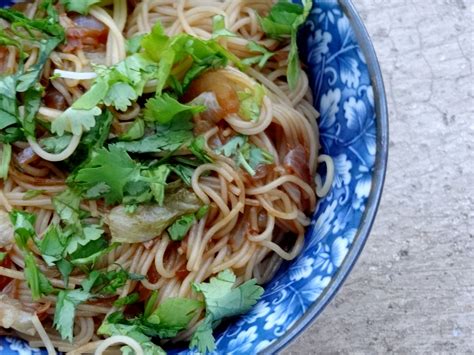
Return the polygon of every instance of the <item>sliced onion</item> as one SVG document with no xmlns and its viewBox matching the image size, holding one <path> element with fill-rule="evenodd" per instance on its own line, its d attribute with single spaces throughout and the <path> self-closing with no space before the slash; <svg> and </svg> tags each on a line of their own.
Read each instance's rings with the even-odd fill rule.
<svg viewBox="0 0 474 355">
<path fill-rule="evenodd" d="M 79 80 L 86 80 L 95 79 L 98 75 L 94 72 L 77 72 L 67 71 L 56 69 L 55 68 L 54 73 L 55 77 L 56 75 L 62 78 L 68 79 Z"/>
</svg>

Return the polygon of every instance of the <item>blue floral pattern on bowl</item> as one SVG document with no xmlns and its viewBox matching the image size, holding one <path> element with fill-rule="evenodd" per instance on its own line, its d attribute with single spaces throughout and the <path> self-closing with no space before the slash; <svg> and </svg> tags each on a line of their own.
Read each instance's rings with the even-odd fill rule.
<svg viewBox="0 0 474 355">
<path fill-rule="evenodd" d="M 300 256 L 292 262 L 284 265 L 273 280 L 266 287 L 264 295 L 252 310 L 229 325 L 217 335 L 217 354 L 238 354 L 276 351 L 290 339 L 281 341 L 310 310 L 317 306 L 322 294 L 330 288 L 353 246 L 356 237 L 360 229 L 369 198 L 373 193 L 374 175 L 377 155 L 382 157 L 381 170 L 377 183 L 377 196 L 371 206 L 373 213 L 369 219 L 373 219 L 382 187 L 386 161 L 386 145 L 380 145 L 380 132 L 377 128 L 376 101 L 369 68 L 354 29 L 354 21 L 350 21 L 341 3 L 336 0 L 315 0 L 312 12 L 300 35 L 301 54 L 307 66 L 316 106 L 321 115 L 319 124 L 320 128 L 322 151 L 334 158 L 335 178 L 329 195 L 319 202 L 310 227 L 307 232 L 306 244 Z M 39 354 L 38 350 L 30 350 L 20 341 L 10 338 L 2 338 L 0 342 L 0 353 L 5 354 Z M 294 337 L 310 320 L 306 320 L 290 337 Z M 191 354 L 190 350 L 171 350 L 172 353 Z M 358 247 L 357 255 L 363 247 L 363 240 Z M 379 95 L 383 95 L 383 88 L 379 87 Z M 365 240 L 368 230 L 360 237 Z M 340 285 L 335 286 L 329 299 Z M 311 319 L 318 314 L 312 311 Z M 349 273 L 351 264 L 344 272 Z M 350 262 L 354 262 L 357 254 Z M 386 131 L 381 134 L 386 137 Z M 385 105 L 382 98 L 381 105 Z"/>
</svg>

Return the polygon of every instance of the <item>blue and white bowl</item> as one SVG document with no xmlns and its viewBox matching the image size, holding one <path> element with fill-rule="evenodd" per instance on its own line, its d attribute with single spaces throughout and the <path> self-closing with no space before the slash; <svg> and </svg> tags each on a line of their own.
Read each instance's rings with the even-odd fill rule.
<svg viewBox="0 0 474 355">
<path fill-rule="evenodd" d="M 307 234 L 305 247 L 297 259 L 284 265 L 273 280 L 267 285 L 263 297 L 249 313 L 237 319 L 217 335 L 217 354 L 274 353 L 282 349 L 310 324 L 331 300 L 348 275 L 362 250 L 374 220 L 382 191 L 387 161 L 388 143 L 388 122 L 386 102 L 381 73 L 370 39 L 350 0 L 314 0 L 314 6 L 309 19 L 300 34 L 301 55 L 306 64 L 315 100 L 314 105 L 321 114 L 320 125 L 322 150 L 334 159 L 336 171 L 332 189 L 329 195 L 320 201 Z M 20 340 L 3 337 L 0 341 L 0 353 L 5 354 L 39 354 L 38 350 L 31 350 Z M 190 351 L 176 349 L 171 352 L 185 354 Z"/>
</svg>

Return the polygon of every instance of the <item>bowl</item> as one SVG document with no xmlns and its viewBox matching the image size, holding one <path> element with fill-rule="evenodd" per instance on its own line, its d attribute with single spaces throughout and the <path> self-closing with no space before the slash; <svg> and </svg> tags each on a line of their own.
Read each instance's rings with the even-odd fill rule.
<svg viewBox="0 0 474 355">
<path fill-rule="evenodd" d="M 333 158 L 336 171 L 332 188 L 329 194 L 319 202 L 307 232 L 305 247 L 297 259 L 283 265 L 273 280 L 266 285 L 264 295 L 248 314 L 242 316 L 222 329 L 217 335 L 217 353 L 236 354 L 264 352 L 274 353 L 279 351 L 298 336 L 323 310 L 339 289 L 350 272 L 362 250 L 367 239 L 376 214 L 383 187 L 388 155 L 388 121 L 386 101 L 381 73 L 370 39 L 354 6 L 350 0 L 314 0 L 314 6 L 308 21 L 300 31 L 299 38 L 302 59 L 306 64 L 315 100 L 314 105 L 321 115 L 319 123 L 322 151 Z M 0 341 L 0 351 L 4 354 L 38 354 L 42 352 L 29 349 L 22 340 L 4 337 Z M 176 349 L 172 353 L 187 354 L 191 351 Z"/>
</svg>

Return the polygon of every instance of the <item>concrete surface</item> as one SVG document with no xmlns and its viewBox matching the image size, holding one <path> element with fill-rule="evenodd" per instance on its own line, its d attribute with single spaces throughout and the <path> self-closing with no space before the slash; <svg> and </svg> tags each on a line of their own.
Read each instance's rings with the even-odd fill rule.
<svg viewBox="0 0 474 355">
<path fill-rule="evenodd" d="M 288 354 L 438 354 L 474 354 L 474 117 L 473 34 L 474 0 L 353 0 L 358 8 L 372 38 L 382 67 L 388 96 L 390 119 L 390 160 L 384 195 L 375 225 L 362 256 L 342 289 L 314 324 L 283 353 Z"/>
</svg>

